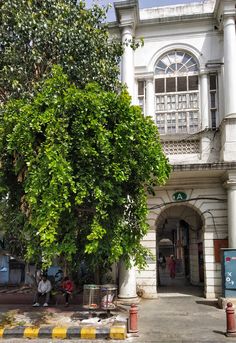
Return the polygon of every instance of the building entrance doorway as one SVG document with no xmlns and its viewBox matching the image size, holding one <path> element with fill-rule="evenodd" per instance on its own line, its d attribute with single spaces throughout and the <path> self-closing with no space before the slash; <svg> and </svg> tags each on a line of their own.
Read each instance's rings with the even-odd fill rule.
<svg viewBox="0 0 236 343">
<path fill-rule="evenodd" d="M 156 233 L 157 251 L 157 278 L 158 292 L 162 291 L 166 288 L 178 291 L 189 286 L 204 286 L 204 262 L 203 245 L 202 222 L 200 215 L 190 207 L 182 205 L 169 208 L 161 213 L 161 220 L 159 220 Z"/>
</svg>

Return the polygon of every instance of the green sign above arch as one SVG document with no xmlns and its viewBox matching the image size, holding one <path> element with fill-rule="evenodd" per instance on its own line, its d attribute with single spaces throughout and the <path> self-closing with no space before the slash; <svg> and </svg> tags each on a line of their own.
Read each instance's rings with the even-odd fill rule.
<svg viewBox="0 0 236 343">
<path fill-rule="evenodd" d="M 185 192 L 177 191 L 179 192 L 175 192 L 172 197 L 174 201 L 183 201 L 187 199 L 187 194 Z"/>
</svg>

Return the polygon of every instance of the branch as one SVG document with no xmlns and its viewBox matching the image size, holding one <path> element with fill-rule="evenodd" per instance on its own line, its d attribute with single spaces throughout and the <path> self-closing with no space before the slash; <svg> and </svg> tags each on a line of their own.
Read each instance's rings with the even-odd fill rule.
<svg viewBox="0 0 236 343">
<path fill-rule="evenodd" d="M 96 209 L 92 208 L 77 208 L 77 212 L 82 213 L 80 212 L 84 213 L 82 212 L 92 213 L 96 213 Z"/>
</svg>

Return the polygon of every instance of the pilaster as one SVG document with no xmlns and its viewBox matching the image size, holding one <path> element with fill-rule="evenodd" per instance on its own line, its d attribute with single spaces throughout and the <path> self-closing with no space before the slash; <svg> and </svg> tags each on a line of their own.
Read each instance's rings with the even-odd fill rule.
<svg viewBox="0 0 236 343">
<path fill-rule="evenodd" d="M 226 181 L 224 185 L 227 189 L 228 205 L 228 236 L 229 248 L 236 248 L 236 172 L 228 172 L 228 178 Z"/>
<path fill-rule="evenodd" d="M 124 46 L 124 52 L 122 57 L 121 70 L 121 79 L 123 83 L 127 85 L 128 91 L 131 96 L 133 101 L 134 101 L 135 94 L 134 83 L 134 52 L 131 46 L 132 41 L 133 37 L 133 28 L 131 25 L 129 26 L 122 27 L 122 42 Z"/>
<path fill-rule="evenodd" d="M 235 162 L 236 160 L 236 117 L 234 118 L 230 117 L 232 118 L 224 118 L 220 126 L 221 132 L 221 155 L 220 157 L 221 161 L 228 162 Z"/>
<path fill-rule="evenodd" d="M 154 83 L 154 79 L 153 75 L 150 75 L 150 76 L 146 78 L 146 115 L 152 117 L 154 122 L 155 122 L 155 98 Z"/>
<path fill-rule="evenodd" d="M 201 127 L 202 131 L 203 131 L 208 128 L 209 128 L 209 106 L 208 93 L 209 95 L 208 88 L 208 76 L 207 72 L 203 71 L 200 75 L 200 82 L 201 98 L 200 96 L 201 101 L 200 105 L 201 113 Z M 210 139 L 207 134 L 209 133 L 205 132 L 203 132 L 201 136 L 201 160 L 206 161 L 208 160 L 211 147 L 210 148 L 211 143 Z"/>
<path fill-rule="evenodd" d="M 209 110 L 208 91 L 208 76 L 207 72 L 202 72 L 200 75 L 200 80 L 201 98 L 201 105 L 200 103 L 201 109 L 201 129 L 204 130 L 205 128 L 209 128 Z"/>
<path fill-rule="evenodd" d="M 225 162 L 229 162 L 236 161 L 236 90 L 236 37 L 235 28 L 236 8 L 235 10 L 236 1 L 229 0 L 221 1 L 220 10 L 220 19 L 224 33 L 224 101 L 225 105 L 223 119 L 220 126 L 221 132 L 221 160 Z"/>
<path fill-rule="evenodd" d="M 235 24 L 235 14 L 233 15 L 224 15 L 224 74 L 224 78 L 225 100 L 225 117 L 236 117 L 236 95 L 235 97 L 236 91 L 236 47 Z"/>
</svg>

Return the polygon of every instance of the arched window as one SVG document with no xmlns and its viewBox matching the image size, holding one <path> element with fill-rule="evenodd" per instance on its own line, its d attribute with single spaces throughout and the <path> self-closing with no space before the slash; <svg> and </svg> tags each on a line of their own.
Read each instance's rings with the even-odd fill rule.
<svg viewBox="0 0 236 343">
<path fill-rule="evenodd" d="M 187 52 L 174 50 L 167 53 L 158 60 L 155 66 L 155 97 L 156 121 L 160 134 L 174 134 L 193 133 L 199 131 L 199 83 L 198 77 L 199 71 L 198 64 L 194 57 Z"/>
</svg>

